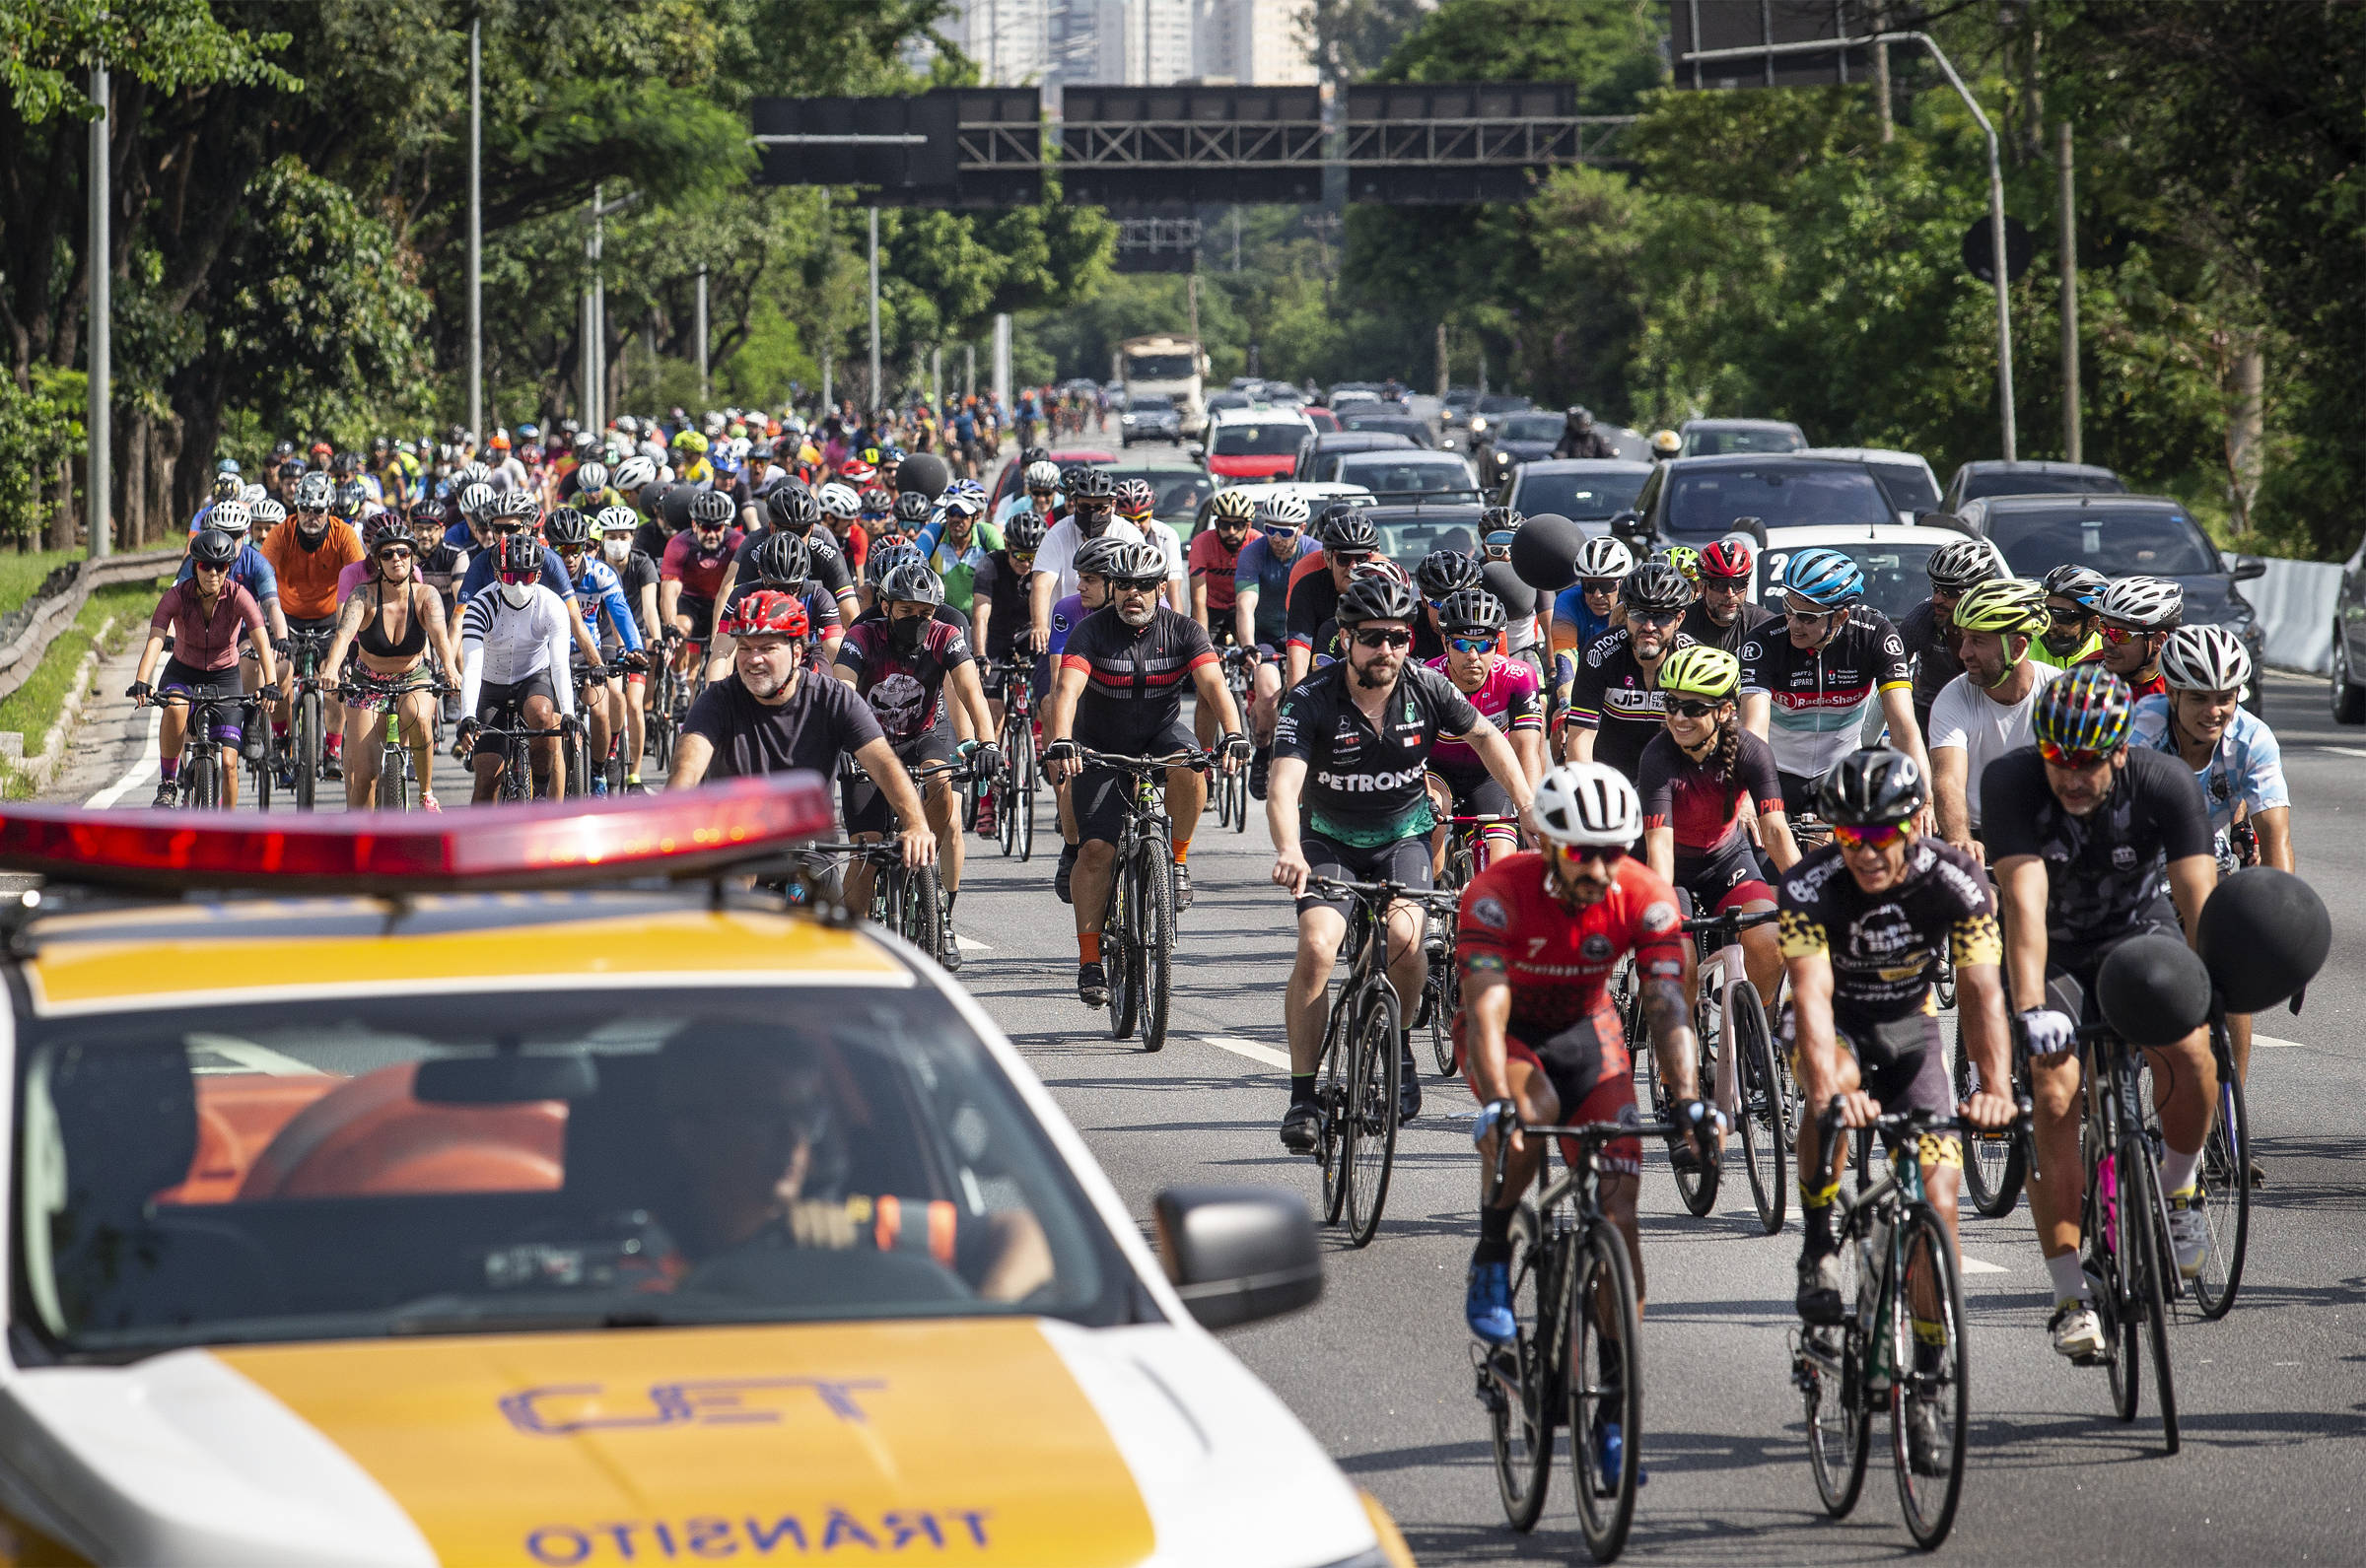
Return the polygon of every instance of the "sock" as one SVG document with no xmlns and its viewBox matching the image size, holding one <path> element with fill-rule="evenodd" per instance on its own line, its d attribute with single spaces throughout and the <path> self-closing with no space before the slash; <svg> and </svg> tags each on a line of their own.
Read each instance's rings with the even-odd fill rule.
<svg viewBox="0 0 2366 1568">
<path fill-rule="evenodd" d="M 160 769 L 161 779 L 166 782 L 171 782 L 176 779 L 179 762 L 178 756 L 160 758 Z"/>
<path fill-rule="evenodd" d="M 643 782 L 640 774 L 637 770 L 628 774 L 627 784 L 638 784 Z"/>
<path fill-rule="evenodd" d="M 1081 963 L 1098 964 L 1101 960 L 1101 932 L 1079 933 L 1078 939 Z"/>
<path fill-rule="evenodd" d="M 1191 844 L 1188 840 L 1175 842 L 1173 852 L 1173 858 L 1176 864 L 1186 863 Z"/>
<path fill-rule="evenodd" d="M 2186 1154 L 2165 1146 L 2159 1170 L 2164 1193 L 2173 1196 L 2195 1185 L 2195 1178 L 2201 1158 L 2200 1150 Z"/>
<path fill-rule="evenodd" d="M 1290 1102 L 1292 1106 L 1315 1103 L 1316 1098 L 1316 1073 L 1299 1074 L 1294 1072 L 1290 1076 Z"/>
<path fill-rule="evenodd" d="M 2046 1258 L 2045 1264 L 2053 1284 L 2057 1304 L 2066 1301 L 2088 1301 L 2092 1299 L 2092 1286 L 2076 1251 Z"/>
<path fill-rule="evenodd" d="M 1514 1210 L 1509 1207 L 1483 1207 L 1480 1213 L 1480 1237 L 1473 1253 L 1473 1261 L 1480 1264 L 1507 1262 L 1511 1255 L 1509 1230 Z"/>
<path fill-rule="evenodd" d="M 324 740 L 326 756 L 335 757 L 341 755 L 341 733 L 329 733 Z"/>
<path fill-rule="evenodd" d="M 1806 1255 L 1812 1258 L 1826 1256 L 1836 1250 L 1837 1242 L 1832 1225 L 1832 1212 L 1839 1189 L 1837 1180 L 1820 1189 L 1813 1188 L 1804 1177 L 1799 1184 Z"/>
</svg>

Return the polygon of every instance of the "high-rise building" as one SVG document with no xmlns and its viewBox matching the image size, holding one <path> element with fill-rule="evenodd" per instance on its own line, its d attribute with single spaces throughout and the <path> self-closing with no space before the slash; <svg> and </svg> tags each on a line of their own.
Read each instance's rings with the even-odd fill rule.
<svg viewBox="0 0 2366 1568">
<path fill-rule="evenodd" d="M 944 33 L 979 68 L 985 86 L 1024 86 L 1042 82 L 1051 72 L 1053 58 L 1051 30 L 1052 8 L 1047 0 L 956 0 Z"/>
<path fill-rule="evenodd" d="M 986 84 L 1000 86 L 1079 84 L 1163 86 L 1189 80 L 1228 80 L 1245 85 L 1303 85 L 1316 81 L 1310 39 L 1299 21 L 1306 0 L 955 0 L 945 34 L 977 63 Z"/>
<path fill-rule="evenodd" d="M 1305 0 L 1198 0 L 1196 74 L 1203 79 L 1221 79 L 1248 86 L 1311 85 L 1318 81 L 1310 37 L 1300 19 Z"/>
</svg>

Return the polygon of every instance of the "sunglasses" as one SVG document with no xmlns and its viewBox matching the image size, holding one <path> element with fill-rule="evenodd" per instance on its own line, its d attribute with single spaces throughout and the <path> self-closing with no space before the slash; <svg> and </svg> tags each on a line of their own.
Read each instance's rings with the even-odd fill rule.
<svg viewBox="0 0 2366 1568">
<path fill-rule="evenodd" d="M 1588 581 L 1581 584 L 1586 595 L 1609 595 L 1615 593 L 1619 585 L 1618 579 L 1599 581 Z"/>
<path fill-rule="evenodd" d="M 2099 627 L 2100 634 L 2105 641 L 2115 646 L 2121 646 L 2148 634 L 2136 629 L 2119 626 L 2106 622 Z"/>
<path fill-rule="evenodd" d="M 1570 846 L 1554 844 L 1551 848 L 1554 858 L 1565 864 L 1573 864 L 1593 862 L 1614 863 L 1626 857 L 1629 852 L 1627 847 L 1615 845 Z"/>
<path fill-rule="evenodd" d="M 1448 647 L 1455 651 L 1466 653 L 1482 653 L 1494 649 L 1496 640 L 1491 637 L 1456 637 L 1448 640 Z"/>
<path fill-rule="evenodd" d="M 1786 621 L 1801 624 L 1819 624 L 1829 621 L 1840 611 L 1802 610 L 1795 609 L 1786 604 L 1783 611 Z"/>
<path fill-rule="evenodd" d="M 380 561 L 408 560 L 413 559 L 413 552 L 409 547 L 383 547 L 375 554 Z"/>
<path fill-rule="evenodd" d="M 1670 699 L 1666 704 L 1666 712 L 1671 715 L 1691 718 L 1701 718 L 1715 715 L 1723 706 L 1723 702 L 1689 699 Z"/>
<path fill-rule="evenodd" d="M 1113 592 L 1155 593 L 1165 586 L 1165 578 L 1138 579 L 1108 579 Z"/>
<path fill-rule="evenodd" d="M 1390 631 L 1374 629 L 1357 630 L 1354 637 L 1355 645 L 1368 649 L 1391 648 L 1401 649 L 1409 647 L 1412 641 L 1411 631 Z"/>
<path fill-rule="evenodd" d="M 1904 839 L 1905 831 L 1902 825 L 1854 826 L 1835 824 L 1831 831 L 1835 841 L 1848 848 L 1886 849 Z"/>
<path fill-rule="evenodd" d="M 1033 553 L 1009 552 L 1008 558 L 1012 566 L 1017 569 L 1023 571 L 1030 569 L 1035 558 Z"/>
<path fill-rule="evenodd" d="M 1352 570 L 1372 558 L 1370 552 L 1338 552 L 1332 558 L 1335 562 Z"/>
<path fill-rule="evenodd" d="M 504 571 L 499 574 L 500 580 L 505 584 L 518 585 L 538 582 L 540 579 L 538 573 L 520 573 Z"/>
<path fill-rule="evenodd" d="M 2110 757 L 2110 752 L 2098 750 L 2077 750 L 2065 748 L 2054 742 L 2040 740 L 2037 745 L 2042 757 L 2047 762 L 2066 769 L 2083 770 L 2091 768 Z"/>
<path fill-rule="evenodd" d="M 1674 625 L 1682 620 L 1684 612 L 1680 610 L 1668 611 L 1645 611 L 1630 609 L 1630 621 L 1643 625 L 1657 627 Z"/>
<path fill-rule="evenodd" d="M 1747 578 L 1721 578 L 1705 576 L 1702 581 L 1703 591 L 1739 594 L 1747 590 Z"/>
</svg>

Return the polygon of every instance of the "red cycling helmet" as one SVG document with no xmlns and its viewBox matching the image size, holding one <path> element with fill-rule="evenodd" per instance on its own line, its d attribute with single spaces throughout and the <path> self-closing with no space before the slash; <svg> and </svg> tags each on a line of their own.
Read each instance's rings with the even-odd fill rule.
<svg viewBox="0 0 2366 1568">
<path fill-rule="evenodd" d="M 809 620 L 803 600 L 790 594 L 769 590 L 759 590 L 742 597 L 726 617 L 720 629 L 722 635 L 738 638 L 754 635 L 776 635 L 801 640 L 809 634 Z"/>
<path fill-rule="evenodd" d="M 1719 540 L 1700 553 L 1700 570 L 1703 578 L 1727 579 L 1746 579 L 1752 574 L 1754 559 L 1749 544 L 1737 537 Z"/>
<path fill-rule="evenodd" d="M 523 531 L 503 536 L 498 542 L 496 560 L 497 576 L 502 582 L 514 584 L 541 581 L 544 567 L 543 546 L 538 539 Z"/>
</svg>

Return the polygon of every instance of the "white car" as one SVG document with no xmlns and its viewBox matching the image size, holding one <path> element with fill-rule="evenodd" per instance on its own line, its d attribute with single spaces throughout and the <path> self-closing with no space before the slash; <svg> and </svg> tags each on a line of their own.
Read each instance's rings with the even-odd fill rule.
<svg viewBox="0 0 2366 1568">
<path fill-rule="evenodd" d="M 1810 546 L 1837 549 L 1851 557 L 1865 574 L 1865 603 L 1897 623 L 1931 594 L 1926 563 L 1935 550 L 1971 536 L 1955 529 L 1932 525 L 1897 524 L 1790 525 L 1767 530 L 1763 547 L 1749 533 L 1727 535 L 1750 540 L 1756 557 L 1751 598 L 1779 614 L 1782 608 L 1784 571 L 1791 557 Z M 1998 555 L 1999 569 L 2009 572 Z"/>
</svg>

